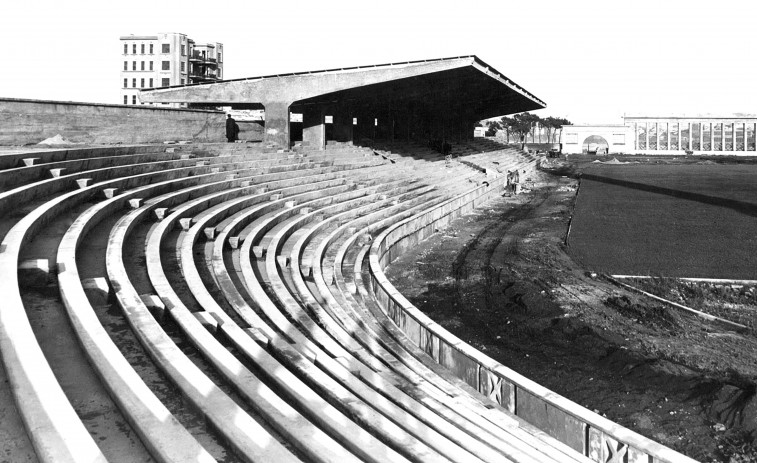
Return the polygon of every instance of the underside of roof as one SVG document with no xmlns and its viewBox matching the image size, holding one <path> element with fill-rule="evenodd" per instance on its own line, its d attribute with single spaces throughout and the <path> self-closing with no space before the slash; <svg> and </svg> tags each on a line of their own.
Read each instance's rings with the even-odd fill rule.
<svg viewBox="0 0 757 463">
<path fill-rule="evenodd" d="M 460 57 L 298 73 L 230 80 L 212 83 L 169 87 L 141 92 L 142 102 L 166 102 L 233 106 L 237 108 L 261 108 L 272 102 L 288 104 L 295 112 L 309 105 L 347 107 L 357 111 L 379 108 L 383 110 L 413 107 L 445 111 L 463 111 L 479 119 L 544 108 L 545 103 L 473 55 Z"/>
</svg>

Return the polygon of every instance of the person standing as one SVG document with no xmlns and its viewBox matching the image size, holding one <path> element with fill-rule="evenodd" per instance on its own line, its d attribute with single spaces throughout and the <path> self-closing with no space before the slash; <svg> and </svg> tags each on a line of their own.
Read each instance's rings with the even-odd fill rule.
<svg viewBox="0 0 757 463">
<path fill-rule="evenodd" d="M 228 113 L 226 123 L 226 135 L 228 142 L 232 143 L 236 141 L 238 134 L 239 129 L 236 123 L 235 119 L 232 118 L 231 114 Z"/>
</svg>

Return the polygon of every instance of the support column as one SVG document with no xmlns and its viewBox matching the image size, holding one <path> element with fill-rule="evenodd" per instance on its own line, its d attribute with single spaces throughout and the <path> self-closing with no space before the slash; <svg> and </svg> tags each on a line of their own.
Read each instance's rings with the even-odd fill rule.
<svg viewBox="0 0 757 463">
<path fill-rule="evenodd" d="M 715 139 L 714 134 L 714 129 L 715 125 L 711 122 L 709 122 L 710 144 L 710 150 L 714 152 L 715 147 L 714 143 Z"/>
<path fill-rule="evenodd" d="M 745 122 L 742 123 L 743 127 L 743 151 L 747 152 L 747 143 L 748 139 L 747 134 L 747 123 Z"/>
<path fill-rule="evenodd" d="M 303 145 L 312 149 L 324 150 L 326 145 L 325 118 L 324 108 L 321 106 L 310 105 L 303 108 Z"/>
<path fill-rule="evenodd" d="M 693 125 L 690 121 L 688 124 L 688 151 L 692 151 L 693 139 Z M 680 131 L 680 126 L 679 129 Z"/>
<path fill-rule="evenodd" d="M 677 149 L 679 150 L 683 150 L 681 142 L 682 142 L 682 133 L 680 120 L 676 123 L 677 129 Z"/>
<path fill-rule="evenodd" d="M 665 123 L 666 129 L 666 150 L 670 151 L 671 149 L 671 143 L 670 145 L 671 137 L 671 128 L 672 124 L 670 122 L 666 122 L 668 123 Z"/>
<path fill-rule="evenodd" d="M 271 101 L 273 102 L 264 102 L 265 114 L 265 130 L 264 143 L 274 145 L 286 150 L 290 148 L 290 102 Z"/>
<path fill-rule="evenodd" d="M 656 142 L 656 150 L 660 151 L 660 124 L 659 122 L 655 122 L 656 134 L 655 132 Z"/>
<path fill-rule="evenodd" d="M 645 149 L 648 150 L 649 150 L 649 123 L 647 122 L 645 122 Z"/>
<path fill-rule="evenodd" d="M 333 125 L 334 139 L 339 142 L 353 142 L 353 119 L 350 109 L 343 107 L 339 107 L 335 109 L 333 116 Z"/>
<path fill-rule="evenodd" d="M 737 150 L 736 143 L 737 138 L 736 135 L 736 123 L 735 121 L 731 123 L 732 131 L 732 151 L 736 151 Z"/>
</svg>

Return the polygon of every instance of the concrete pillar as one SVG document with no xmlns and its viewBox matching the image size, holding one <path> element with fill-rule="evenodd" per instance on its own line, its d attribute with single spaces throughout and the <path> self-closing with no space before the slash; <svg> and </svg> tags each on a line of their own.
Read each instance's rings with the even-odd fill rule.
<svg viewBox="0 0 757 463">
<path fill-rule="evenodd" d="M 335 109 L 333 116 L 333 132 L 335 140 L 341 142 L 353 142 L 353 118 L 350 110 L 343 107 Z"/>
<path fill-rule="evenodd" d="M 290 148 L 290 102 L 270 101 L 272 102 L 264 102 L 265 114 L 265 130 L 264 143 L 274 145 L 287 150 Z"/>
<path fill-rule="evenodd" d="M 315 149 L 324 150 L 326 145 L 325 115 L 323 106 L 310 105 L 303 108 L 303 145 Z"/>
<path fill-rule="evenodd" d="M 747 123 L 745 122 L 743 122 L 743 151 L 747 151 Z"/>
<path fill-rule="evenodd" d="M 656 134 L 655 132 L 656 142 L 656 150 L 659 150 L 660 148 L 660 129 L 660 124 L 659 122 L 655 122 Z"/>
<path fill-rule="evenodd" d="M 679 150 L 683 150 L 681 143 L 682 141 L 681 127 L 680 119 L 677 123 L 677 149 Z"/>
<path fill-rule="evenodd" d="M 666 150 L 670 151 L 671 147 L 671 143 L 670 145 L 671 137 L 671 125 L 673 125 L 669 122 L 665 122 L 666 130 Z"/>
<path fill-rule="evenodd" d="M 737 150 L 736 145 L 736 123 L 735 121 L 731 123 L 732 133 L 732 151 L 736 151 Z"/>
<path fill-rule="evenodd" d="M 710 121 L 707 125 L 710 132 L 710 137 L 709 135 L 710 143 L 710 151 L 714 150 L 714 146 L 715 124 L 711 122 Z"/>
<path fill-rule="evenodd" d="M 688 146 L 687 150 L 692 151 L 693 133 L 693 125 L 690 121 L 688 124 Z M 679 130 L 680 132 L 680 128 L 679 126 Z"/>
<path fill-rule="evenodd" d="M 649 150 L 649 123 L 647 122 L 645 122 L 645 149 L 648 150 Z"/>
</svg>

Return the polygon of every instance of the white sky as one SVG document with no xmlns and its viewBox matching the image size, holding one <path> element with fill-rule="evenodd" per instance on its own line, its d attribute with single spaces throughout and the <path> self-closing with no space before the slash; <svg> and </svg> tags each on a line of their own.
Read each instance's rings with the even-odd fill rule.
<svg viewBox="0 0 757 463">
<path fill-rule="evenodd" d="M 241 77 L 474 54 L 549 104 L 538 114 L 566 117 L 575 123 L 619 123 L 623 114 L 712 114 L 757 113 L 757 3 L 753 0 L 686 1 L 672 0 L 585 0 L 449 1 L 375 0 L 371 2 L 346 1 L 248 0 L 182 1 L 166 0 L 3 0 L 0 10 L 0 40 L 6 50 L 0 74 L 0 97 L 119 103 L 122 35 L 146 35 L 161 32 L 182 32 L 199 42 L 214 41 L 224 43 L 225 78 Z"/>
</svg>

